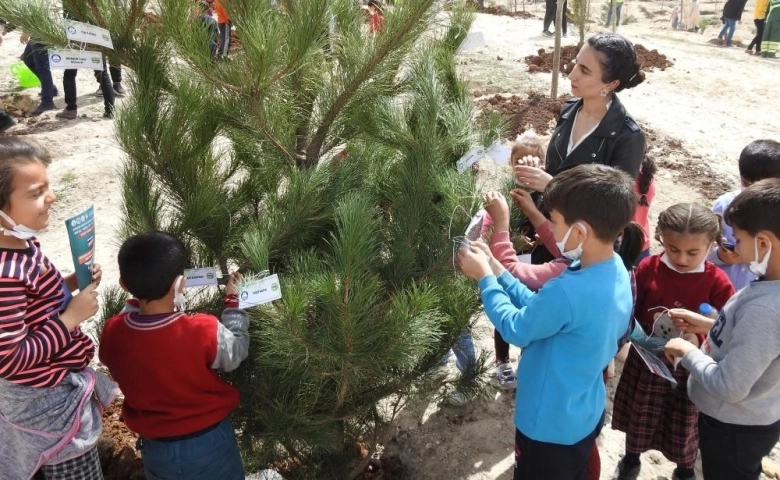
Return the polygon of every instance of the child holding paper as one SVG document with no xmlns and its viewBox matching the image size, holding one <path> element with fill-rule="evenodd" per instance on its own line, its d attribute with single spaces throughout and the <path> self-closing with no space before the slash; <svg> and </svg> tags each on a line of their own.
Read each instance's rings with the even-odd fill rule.
<svg viewBox="0 0 780 480">
<path fill-rule="evenodd" d="M 740 290 L 722 309 L 716 321 L 683 309 L 674 309 L 670 313 L 681 330 L 698 333 L 710 333 L 700 349 L 681 339 L 670 339 L 665 348 L 667 357 L 681 358 L 681 366 L 690 372 L 689 387 L 690 397 L 700 409 L 698 424 L 704 477 L 708 480 L 758 480 L 761 474 L 763 456 L 768 455 L 780 437 L 780 296 L 780 211 L 780 179 L 758 181 L 744 190 L 726 208 L 725 217 L 733 229 L 736 252 L 741 260 L 759 278 Z"/>
<path fill-rule="evenodd" d="M 121 286 L 133 295 L 125 310 L 107 321 L 101 339 L 99 356 L 125 395 L 122 413 L 127 427 L 138 434 L 146 478 L 150 480 L 206 478 L 225 480 L 244 480 L 244 470 L 229 415 L 239 402 L 239 392 L 219 377 L 216 370 L 229 371 L 236 369 L 249 353 L 248 314 L 238 307 L 237 273 L 233 273 L 228 282 L 221 321 L 214 316 L 202 313 L 187 314 L 183 310 L 186 299 L 184 295 L 186 254 L 184 246 L 175 236 L 161 232 L 146 232 L 125 240 L 118 254 Z"/>
<path fill-rule="evenodd" d="M 49 225 L 49 209 L 56 198 L 51 190 L 46 171 L 50 158 L 48 152 L 36 143 L 16 137 L 5 137 L 0 139 L 0 221 L 3 231 L 0 237 L 0 374 L 0 425 L 2 478 L 31 479 L 39 469 L 44 478 L 75 478 L 87 480 L 103 479 L 96 446 L 102 429 L 102 412 L 118 392 L 115 383 L 88 367 L 96 349 L 93 343 L 80 329 L 80 324 L 95 314 L 98 308 L 96 287 L 102 276 L 99 265 L 93 264 L 92 283 L 75 296 L 70 293 L 78 288 L 75 273 L 64 277 L 42 252 L 36 235 Z"/>
<path fill-rule="evenodd" d="M 703 206 L 692 204 L 675 204 L 659 214 L 656 238 L 664 246 L 664 252 L 644 259 L 636 269 L 637 300 L 633 315 L 648 335 L 654 333 L 657 322 L 664 309 L 681 308 L 696 310 L 705 302 L 720 310 L 735 291 L 725 273 L 706 260 L 712 244 L 721 240 L 722 232 L 720 218 Z M 651 372 L 633 347 L 629 352 L 615 395 L 613 411 L 612 427 L 626 433 L 625 455 L 618 464 L 616 480 L 636 480 L 641 469 L 640 454 L 651 449 L 660 450 L 668 460 L 677 464 L 672 476 L 672 480 L 684 480 L 694 478 L 694 468 L 698 447 L 698 438 L 696 426 L 698 411 L 687 395 L 688 372 L 678 368 L 673 375 L 678 384 L 675 388 L 669 381 Z M 690 340 L 697 341 L 696 336 L 689 336 Z M 671 362 L 667 367 L 673 370 Z"/>
<path fill-rule="evenodd" d="M 536 294 L 524 286 L 499 263 L 476 244 L 459 250 L 459 263 L 465 275 L 478 281 L 487 316 L 504 338 L 525 349 L 518 371 L 519 388 L 516 395 L 515 422 L 515 479 L 556 479 L 581 480 L 586 478 L 589 458 L 604 420 L 607 395 L 602 373 L 617 350 L 618 341 L 625 331 L 632 309 L 632 297 L 629 277 L 622 259 L 613 250 L 614 243 L 634 214 L 635 198 L 631 179 L 620 171 L 603 165 L 589 164 L 576 166 L 557 175 L 545 188 L 545 198 L 551 212 L 551 227 L 559 250 L 574 263 L 559 276 L 550 280 Z"/>
</svg>

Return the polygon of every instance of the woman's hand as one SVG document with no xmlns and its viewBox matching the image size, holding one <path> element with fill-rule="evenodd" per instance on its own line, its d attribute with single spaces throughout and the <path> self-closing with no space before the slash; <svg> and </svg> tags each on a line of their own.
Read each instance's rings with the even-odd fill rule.
<svg viewBox="0 0 780 480">
<path fill-rule="evenodd" d="M 486 195 L 484 203 L 485 209 L 492 219 L 494 224 L 494 231 L 509 231 L 509 208 L 506 200 L 500 192 L 496 191 L 491 191 Z"/>
<path fill-rule="evenodd" d="M 514 167 L 515 177 L 519 184 L 536 191 L 541 192 L 545 189 L 548 183 L 552 180 L 552 176 L 540 168 L 529 166 L 518 165 Z"/>
</svg>

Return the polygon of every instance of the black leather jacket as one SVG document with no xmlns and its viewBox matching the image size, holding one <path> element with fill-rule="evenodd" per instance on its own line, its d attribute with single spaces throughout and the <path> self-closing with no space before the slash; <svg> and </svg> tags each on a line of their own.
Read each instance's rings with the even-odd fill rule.
<svg viewBox="0 0 780 480">
<path fill-rule="evenodd" d="M 566 157 L 568 144 L 576 113 L 582 105 L 582 99 L 569 100 L 564 106 L 546 152 L 546 171 L 553 176 L 577 165 L 595 163 L 611 166 L 626 172 L 634 179 L 639 172 L 646 149 L 645 137 L 639 126 L 627 112 L 616 95 L 613 95 L 612 103 L 607 113 L 593 132 Z"/>
</svg>

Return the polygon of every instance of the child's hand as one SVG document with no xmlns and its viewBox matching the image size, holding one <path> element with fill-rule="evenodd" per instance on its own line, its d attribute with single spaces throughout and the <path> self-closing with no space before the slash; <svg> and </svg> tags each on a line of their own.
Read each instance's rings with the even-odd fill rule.
<svg viewBox="0 0 780 480">
<path fill-rule="evenodd" d="M 99 286 L 100 283 L 102 279 L 102 269 L 100 265 L 96 263 L 93 263 L 92 268 L 92 282 L 96 285 L 94 286 Z"/>
<path fill-rule="evenodd" d="M 514 202 L 523 212 L 526 217 L 537 230 L 540 225 L 546 221 L 547 219 L 536 206 L 531 195 L 528 191 L 521 189 L 514 189 L 509 193 Z"/>
<path fill-rule="evenodd" d="M 243 275 L 237 271 L 230 273 L 229 279 L 226 285 L 226 289 L 225 294 L 228 295 L 238 295 L 239 292 L 238 285 L 243 278 Z"/>
<path fill-rule="evenodd" d="M 719 260 L 725 264 L 730 265 L 740 264 L 740 256 L 736 252 L 723 247 L 722 245 L 717 248 L 716 254 Z"/>
<path fill-rule="evenodd" d="M 509 231 L 509 208 L 505 198 L 500 192 L 492 191 L 485 196 L 485 209 L 494 221 L 494 231 Z"/>
<path fill-rule="evenodd" d="M 685 340 L 689 342 L 698 348 L 700 347 L 699 337 L 695 334 L 690 333 L 686 333 L 681 337 Z"/>
<path fill-rule="evenodd" d="M 481 251 L 487 256 L 489 260 L 494 258 L 494 257 L 489 247 L 484 241 L 478 240 L 479 241 L 474 241 L 470 242 L 471 246 L 478 248 Z"/>
<path fill-rule="evenodd" d="M 664 348 L 664 355 L 669 362 L 673 364 L 675 363 L 675 357 L 680 358 L 684 357 L 689 352 L 697 349 L 697 347 L 683 338 L 673 338 L 667 342 Z"/>
<path fill-rule="evenodd" d="M 66 309 L 60 316 L 60 320 L 66 327 L 68 331 L 72 331 L 79 326 L 80 323 L 96 314 L 98 308 L 97 293 L 95 284 L 91 283 L 77 295 L 73 296 Z"/>
<path fill-rule="evenodd" d="M 458 259 L 459 265 L 464 275 L 471 279 L 478 281 L 487 275 L 491 275 L 492 271 L 488 263 L 488 259 L 482 251 L 476 246 L 470 245 L 469 247 L 461 246 L 458 250 Z"/>
<path fill-rule="evenodd" d="M 545 189 L 548 183 L 552 180 L 552 176 L 540 168 L 531 166 L 525 166 L 519 165 L 514 168 L 515 177 L 519 184 L 536 191 L 541 192 Z"/>
<path fill-rule="evenodd" d="M 685 309 L 675 308 L 667 311 L 667 314 L 674 323 L 677 329 L 684 333 L 696 333 L 705 334 L 709 332 L 715 320 Z"/>
</svg>

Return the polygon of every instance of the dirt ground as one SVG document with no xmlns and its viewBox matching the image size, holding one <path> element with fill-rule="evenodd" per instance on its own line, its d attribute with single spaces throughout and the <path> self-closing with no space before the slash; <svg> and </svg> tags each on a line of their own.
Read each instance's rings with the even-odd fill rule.
<svg viewBox="0 0 780 480">
<path fill-rule="evenodd" d="M 780 62 L 746 55 L 743 49 L 719 47 L 711 43 L 720 28 L 712 25 L 701 34 L 670 29 L 668 15 L 677 1 L 626 1 L 622 16 L 634 15 L 640 21 L 618 28 L 632 41 L 666 56 L 674 65 L 649 71 L 645 83 L 620 94 L 620 99 L 647 132 L 650 151 L 660 164 L 657 198 L 651 208 L 651 222 L 663 208 L 678 202 L 691 201 L 709 204 L 716 196 L 738 185 L 737 159 L 741 149 L 754 138 L 780 138 L 775 105 Z M 79 73 L 79 119 L 67 121 L 56 120 L 52 111 L 37 119 L 25 118 L 8 133 L 33 136 L 50 150 L 54 160 L 48 171 L 58 199 L 52 208 L 50 229 L 40 236 L 44 250 L 63 271 L 73 270 L 63 221 L 93 203 L 96 209 L 98 261 L 104 266 L 104 285 L 116 284 L 118 276 L 115 260 L 118 247 L 116 234 L 121 206 L 118 172 L 124 157 L 114 138 L 112 121 L 102 120 L 102 100 L 93 96 L 97 86 L 91 72 Z M 457 408 L 425 403 L 415 405 L 402 412 L 397 429 L 384 446 L 385 461 L 373 463 L 370 468 L 383 473 L 368 478 L 503 480 L 512 478 L 513 450 L 513 394 L 495 392 L 488 400 Z M 541 35 L 544 4 L 505 0 L 499 4 L 513 12 L 515 5 L 525 13 L 517 16 L 478 14 L 473 30 L 484 33 L 486 46 L 464 52 L 459 58 L 460 73 L 469 81 L 477 105 L 511 114 L 512 138 L 531 124 L 542 135 L 554 119 L 557 102 L 548 99 L 551 73 L 530 73 L 525 58 L 552 47 L 553 39 Z M 10 33 L 0 47 L 0 103 L 17 107 L 16 115 L 30 110 L 38 102 L 36 89 L 18 90 L 7 68 L 23 50 L 16 33 Z M 599 440 L 602 456 L 602 479 L 609 479 L 623 451 L 623 434 L 606 426 Z M 673 467 L 657 452 L 646 453 L 640 480 L 669 480 Z M 120 429 L 117 406 L 105 414 L 119 444 L 114 455 L 135 442 Z M 753 0 L 749 2 L 734 39 L 747 44 L 752 37 Z M 480 350 L 492 351 L 492 328 L 484 317 L 473 331 Z M 722 3 L 703 1 L 702 18 L 719 17 Z M 577 45 L 575 29 L 570 26 L 570 35 L 562 40 L 565 46 Z M 568 95 L 568 82 L 561 76 L 559 94 Z M 780 463 L 780 450 L 776 448 L 769 460 Z M 609 390 L 611 398 L 618 378 L 610 380 Z M 54 82 L 61 87 L 62 73 L 57 71 Z M 597 24 L 590 24 L 590 34 L 600 30 Z M 54 100 L 62 108 L 62 96 Z M 519 352 L 513 348 L 512 356 L 517 359 Z M 499 168 L 493 175 L 505 175 Z M 120 475 L 109 478 L 134 478 Z M 598 16 L 598 5 L 592 10 Z"/>
</svg>

